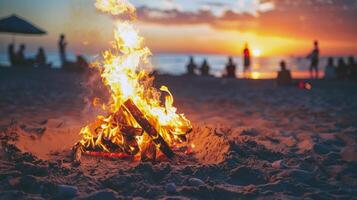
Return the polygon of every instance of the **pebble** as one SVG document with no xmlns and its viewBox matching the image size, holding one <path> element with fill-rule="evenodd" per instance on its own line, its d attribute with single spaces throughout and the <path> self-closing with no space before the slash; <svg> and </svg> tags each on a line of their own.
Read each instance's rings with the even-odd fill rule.
<svg viewBox="0 0 357 200">
<path fill-rule="evenodd" d="M 284 161 L 282 160 L 278 160 L 272 163 L 272 167 L 276 169 L 281 169 L 286 168 L 286 165 Z"/>
<path fill-rule="evenodd" d="M 76 186 L 64 185 L 58 185 L 57 188 L 57 195 L 58 197 L 67 198 L 72 198 L 78 195 L 78 188 Z"/>
<path fill-rule="evenodd" d="M 205 185 L 205 184 L 201 179 L 195 178 L 190 178 L 188 181 L 191 186 L 199 187 L 200 186 Z"/>
<path fill-rule="evenodd" d="M 16 168 L 22 172 L 22 173 L 30 175 L 43 176 L 49 175 L 48 174 L 48 170 L 47 166 L 37 165 L 35 165 L 31 163 L 27 162 L 22 162 L 24 163 L 18 163 L 16 164 Z"/>
<path fill-rule="evenodd" d="M 342 163 L 343 161 L 341 159 L 341 155 L 339 153 L 331 152 L 327 154 L 323 159 L 322 165 L 323 164 L 324 166 L 339 165 L 337 164 L 343 165 Z"/>
<path fill-rule="evenodd" d="M 241 185 L 257 184 L 261 184 L 265 182 L 264 174 L 258 169 L 256 169 L 244 166 L 241 166 L 231 170 L 230 175 L 230 182 Z"/>
<path fill-rule="evenodd" d="M 321 144 L 315 144 L 313 147 L 314 151 L 318 154 L 326 154 L 330 152 L 331 150 L 327 145 Z"/>
<path fill-rule="evenodd" d="M 108 200 L 115 200 L 117 199 L 116 195 L 117 196 L 115 191 L 108 189 L 104 189 L 106 190 L 101 190 L 90 194 L 82 199 L 85 200 L 99 200 L 103 199 Z"/>
<path fill-rule="evenodd" d="M 304 170 L 296 169 L 292 169 L 294 170 L 289 170 L 285 172 L 283 172 L 284 176 L 291 177 L 293 179 L 298 182 L 305 183 L 309 183 L 314 180 L 314 177 L 312 173 Z"/>
<path fill-rule="evenodd" d="M 169 183 L 165 185 L 165 189 L 167 192 L 173 194 L 171 193 L 176 193 L 177 192 L 177 188 L 175 183 Z"/>
<path fill-rule="evenodd" d="M 16 187 L 17 187 L 21 190 L 28 192 L 30 192 L 36 194 L 41 193 L 42 189 L 42 185 L 38 179 L 37 177 L 30 175 L 26 175 L 21 177 Z"/>
</svg>

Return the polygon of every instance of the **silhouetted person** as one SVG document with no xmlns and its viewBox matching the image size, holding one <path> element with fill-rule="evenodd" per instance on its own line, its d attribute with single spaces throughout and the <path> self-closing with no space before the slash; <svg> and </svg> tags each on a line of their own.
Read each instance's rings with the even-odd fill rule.
<svg viewBox="0 0 357 200">
<path fill-rule="evenodd" d="M 337 78 L 341 80 L 343 80 L 347 78 L 348 76 L 348 67 L 343 58 L 339 58 L 338 63 L 337 69 L 336 70 Z"/>
<path fill-rule="evenodd" d="M 348 64 L 349 74 L 349 78 L 352 80 L 357 80 L 357 65 L 355 61 L 353 56 L 350 56 L 348 59 Z"/>
<path fill-rule="evenodd" d="M 17 53 L 16 54 L 15 63 L 18 65 L 23 66 L 27 64 L 26 62 L 25 53 L 26 46 L 23 44 L 21 44 L 19 49 Z"/>
<path fill-rule="evenodd" d="M 331 57 L 329 57 L 328 60 L 327 66 L 325 68 L 325 72 L 324 79 L 331 80 L 331 79 L 335 79 L 336 77 L 336 67 L 334 63 L 334 59 Z"/>
<path fill-rule="evenodd" d="M 310 74 L 311 78 L 319 79 L 319 71 L 318 67 L 319 63 L 319 55 L 320 53 L 318 41 L 315 41 L 314 44 L 314 48 L 310 54 L 306 57 L 310 60 Z M 314 74 L 315 71 L 315 76 Z"/>
<path fill-rule="evenodd" d="M 280 86 L 287 85 L 291 85 L 292 83 L 292 78 L 290 70 L 288 70 L 286 69 L 286 65 L 285 61 L 281 61 L 280 64 L 280 68 L 281 68 L 279 72 L 278 71 L 277 81 L 278 85 L 282 85 Z"/>
<path fill-rule="evenodd" d="M 191 55 L 190 60 L 187 66 L 187 74 L 190 75 L 196 75 L 195 71 L 197 68 L 197 66 L 194 61 L 194 59 Z"/>
<path fill-rule="evenodd" d="M 37 65 L 37 66 L 41 68 L 47 67 L 50 65 L 47 65 L 47 60 L 45 52 L 43 48 L 41 46 L 38 50 L 35 60 L 35 62 Z"/>
<path fill-rule="evenodd" d="M 14 44 L 9 44 L 8 49 L 8 55 L 9 61 L 11 66 L 14 66 L 16 61 L 16 56 L 14 48 Z"/>
<path fill-rule="evenodd" d="M 247 43 L 246 42 L 245 47 L 243 51 L 243 60 L 244 70 L 243 68 L 244 72 L 244 76 L 247 77 L 247 72 L 249 72 L 250 71 L 251 61 L 250 51 Z"/>
<path fill-rule="evenodd" d="M 66 55 L 66 51 L 67 43 L 65 39 L 65 35 L 63 34 L 61 34 L 60 37 L 58 44 L 59 51 L 60 57 L 61 62 L 62 66 L 65 66 L 67 61 Z"/>
<path fill-rule="evenodd" d="M 229 57 L 228 62 L 226 65 L 226 77 L 229 78 L 236 78 L 236 65 L 233 61 L 233 58 L 231 57 Z"/>
<path fill-rule="evenodd" d="M 210 71 L 210 67 L 206 59 L 205 58 L 200 69 L 201 71 L 201 75 L 204 76 L 209 76 Z"/>
</svg>

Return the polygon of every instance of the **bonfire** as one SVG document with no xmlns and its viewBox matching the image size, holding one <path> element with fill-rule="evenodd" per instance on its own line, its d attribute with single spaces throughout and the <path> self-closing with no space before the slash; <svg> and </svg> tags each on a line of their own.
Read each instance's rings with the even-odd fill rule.
<svg viewBox="0 0 357 200">
<path fill-rule="evenodd" d="M 102 108 L 107 114 L 104 116 L 99 114 L 94 122 L 83 127 L 80 132 L 82 138 L 75 146 L 74 151 L 77 157 L 83 153 L 91 155 L 96 155 L 125 158 L 130 157 L 143 160 L 154 160 L 160 156 L 165 155 L 168 159 L 174 156 L 174 149 L 178 149 L 186 145 L 186 136 L 192 129 L 190 121 L 182 114 L 177 114 L 177 109 L 173 106 L 174 100 L 172 94 L 166 86 L 163 86 L 159 89 L 153 87 L 153 82 L 154 78 L 142 66 L 148 64 L 151 53 L 149 49 L 144 43 L 144 38 L 140 36 L 133 23 L 136 19 L 136 9 L 131 3 L 125 0 L 97 0 L 95 5 L 97 9 L 103 12 L 114 16 L 116 20 L 114 34 L 115 39 L 112 49 L 108 50 L 103 53 L 103 59 L 92 65 L 99 72 L 103 82 L 107 87 L 111 99 Z"/>
</svg>

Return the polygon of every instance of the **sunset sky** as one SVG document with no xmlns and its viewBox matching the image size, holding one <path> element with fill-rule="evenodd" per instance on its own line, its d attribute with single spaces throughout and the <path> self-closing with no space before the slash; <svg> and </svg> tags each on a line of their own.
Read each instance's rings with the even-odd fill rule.
<svg viewBox="0 0 357 200">
<path fill-rule="evenodd" d="M 145 37 L 147 45 L 156 53 L 213 53 L 239 55 L 244 45 L 245 41 L 249 43 L 252 49 L 261 52 L 263 56 L 278 55 L 305 55 L 311 48 L 313 39 L 319 39 L 323 55 L 357 54 L 357 0 L 236 0 L 132 0 L 131 2 L 137 6 L 138 14 L 138 28 Z M 94 0 L 0 0 L 0 18 L 14 13 L 31 21 L 40 27 L 48 31 L 49 35 L 41 37 L 17 37 L 17 42 L 25 42 L 31 51 L 42 45 L 50 52 L 55 52 L 59 33 L 65 33 L 70 44 L 69 51 L 94 54 L 108 47 L 112 37 L 112 19 L 95 11 Z M 12 40 L 10 35 L 0 34 L 0 52 L 6 52 L 7 44 Z"/>
</svg>

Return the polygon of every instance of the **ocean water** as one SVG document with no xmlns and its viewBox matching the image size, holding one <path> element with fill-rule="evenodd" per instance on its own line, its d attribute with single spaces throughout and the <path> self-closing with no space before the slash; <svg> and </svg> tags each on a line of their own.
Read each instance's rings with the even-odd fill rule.
<svg viewBox="0 0 357 200">
<path fill-rule="evenodd" d="M 252 59 L 252 67 L 251 71 L 254 75 L 253 78 L 261 79 L 262 78 L 272 78 L 276 77 L 276 71 L 280 69 L 279 65 L 280 61 L 285 60 L 288 68 L 292 71 L 294 78 L 309 78 L 309 61 L 303 58 L 297 57 L 281 57 L 277 56 L 275 57 L 260 57 Z M 185 74 L 188 61 L 190 54 L 156 54 L 151 58 L 152 68 L 163 74 L 178 75 Z M 224 73 L 225 65 L 227 62 L 227 55 L 212 55 L 196 54 L 198 55 L 193 55 L 196 63 L 199 67 L 201 65 L 204 59 L 206 59 L 211 67 L 211 74 L 215 76 L 220 77 Z M 60 64 L 58 53 L 47 53 L 48 60 L 55 68 L 59 68 Z M 237 73 L 238 77 L 243 77 L 242 61 L 242 57 L 238 56 L 232 58 L 237 65 Z M 0 54 L 0 65 L 9 65 L 8 59 L 6 54 Z M 323 75 L 324 65 L 325 67 L 327 58 L 321 58 L 320 64 L 321 76 Z M 88 61 L 94 60 L 96 56 L 85 55 Z M 75 55 L 69 54 L 68 57 L 69 60 L 75 60 Z M 27 57 L 31 57 L 31 55 L 26 55 Z"/>
</svg>

